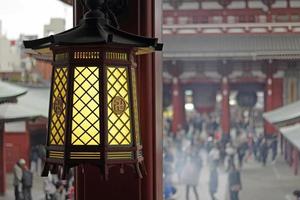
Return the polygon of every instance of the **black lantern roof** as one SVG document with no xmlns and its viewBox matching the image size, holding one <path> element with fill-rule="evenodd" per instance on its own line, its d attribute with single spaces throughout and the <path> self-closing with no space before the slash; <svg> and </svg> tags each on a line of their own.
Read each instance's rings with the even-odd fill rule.
<svg viewBox="0 0 300 200">
<path fill-rule="evenodd" d="M 30 48 L 40 53 L 45 54 L 50 53 L 49 47 L 53 45 L 65 45 L 69 46 L 76 45 L 97 45 L 101 44 L 120 45 L 124 45 L 133 47 L 137 47 L 137 54 L 142 54 L 157 50 L 159 51 L 162 50 L 162 44 L 158 43 L 158 39 L 139 36 L 120 30 L 116 21 L 116 18 L 106 5 L 107 3 L 100 0 L 89 1 L 87 0 L 87 6 L 90 10 L 86 13 L 84 17 L 81 21 L 78 26 L 63 32 L 43 38 L 29 41 L 24 41 L 25 48 Z"/>
</svg>

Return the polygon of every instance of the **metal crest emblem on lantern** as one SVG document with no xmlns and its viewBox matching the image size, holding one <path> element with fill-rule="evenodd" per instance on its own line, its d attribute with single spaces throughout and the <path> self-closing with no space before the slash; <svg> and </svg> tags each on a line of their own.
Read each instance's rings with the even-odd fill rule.
<svg viewBox="0 0 300 200">
<path fill-rule="evenodd" d="M 112 106 L 111 104 L 113 112 L 118 115 L 122 115 L 125 111 L 127 106 L 126 103 L 125 99 L 119 96 L 115 96 L 112 101 Z"/>
<path fill-rule="evenodd" d="M 79 25 L 69 30 L 37 40 L 24 41 L 24 46 L 33 50 L 31 54 L 40 54 L 53 57 L 53 66 L 49 112 L 49 124 L 46 148 L 46 161 L 42 175 L 47 176 L 49 171 L 53 173 L 61 171 L 64 178 L 70 168 L 82 164 L 90 164 L 98 166 L 104 177 L 108 178 L 110 168 L 119 166 L 122 172 L 124 166 L 130 166 L 142 177 L 140 167 L 143 161 L 142 146 L 140 132 L 136 67 L 138 67 L 135 61 L 135 56 L 162 50 L 162 44 L 158 43 L 156 38 L 148 38 L 135 35 L 119 30 L 116 19 L 105 0 L 86 0 L 88 11 Z"/>
<path fill-rule="evenodd" d="M 55 108 L 53 108 L 55 113 L 56 113 L 57 116 L 60 116 L 62 114 L 63 110 L 63 101 L 61 97 L 57 97 L 54 102 L 53 107 Z"/>
</svg>

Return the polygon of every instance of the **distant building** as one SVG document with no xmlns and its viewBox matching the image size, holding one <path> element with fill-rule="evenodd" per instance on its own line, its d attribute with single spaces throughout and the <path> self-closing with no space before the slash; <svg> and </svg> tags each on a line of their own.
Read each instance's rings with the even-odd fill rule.
<svg viewBox="0 0 300 200">
<path fill-rule="evenodd" d="M 51 18 L 50 20 L 50 24 L 46 25 L 44 25 L 44 36 L 50 36 L 48 35 L 56 34 L 65 30 L 65 19 L 59 18 Z"/>
<path fill-rule="evenodd" d="M 38 35 L 27 35 L 21 34 L 17 42 L 17 44 L 19 48 L 20 54 L 21 58 L 24 58 L 28 56 L 25 52 L 25 49 L 23 43 L 24 40 L 33 40 L 38 38 Z"/>
<path fill-rule="evenodd" d="M 35 58 L 36 62 L 35 62 L 33 67 L 31 71 L 31 75 L 33 79 L 34 82 L 41 82 L 46 83 L 50 81 L 51 77 L 52 66 L 50 61 L 41 56 L 35 56 Z M 46 25 L 44 25 L 44 36 L 48 36 L 54 34 L 56 34 L 65 30 L 65 19 L 59 18 L 51 18 L 50 21 L 50 23 Z M 31 38 L 25 38 L 31 40 L 33 39 Z"/>
<path fill-rule="evenodd" d="M 12 41 L 8 40 L 5 36 L 0 35 L 0 72 L 10 72 L 19 71 L 21 70 L 20 65 L 20 55 L 18 51 L 18 46 L 16 45 L 16 41 Z"/>
</svg>

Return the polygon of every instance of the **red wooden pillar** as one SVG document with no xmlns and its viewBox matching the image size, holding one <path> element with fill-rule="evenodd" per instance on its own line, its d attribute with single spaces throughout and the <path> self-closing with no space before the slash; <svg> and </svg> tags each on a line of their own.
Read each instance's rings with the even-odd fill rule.
<svg viewBox="0 0 300 200">
<path fill-rule="evenodd" d="M 222 80 L 221 85 L 222 103 L 222 108 L 221 121 L 221 125 L 223 136 L 226 138 L 230 137 L 230 108 L 229 101 L 230 91 L 229 82 L 227 77 L 223 77 Z"/>
<path fill-rule="evenodd" d="M 181 128 L 183 127 L 184 123 L 185 114 L 184 103 L 185 105 L 184 98 L 184 92 L 177 77 L 175 77 L 173 78 L 172 93 L 172 109 L 173 113 L 172 128 L 172 132 L 175 133 Z"/>
<path fill-rule="evenodd" d="M 271 73 L 267 73 L 265 95 L 265 112 L 270 111 L 282 106 L 283 104 L 283 79 L 281 78 L 273 78 L 273 77 Z M 271 124 L 266 121 L 264 126 L 265 128 L 265 133 L 267 136 L 274 133 L 276 130 L 276 128 Z"/>
<path fill-rule="evenodd" d="M 97 199 L 118 200 L 122 199 L 139 200 L 162 200 L 162 110 L 161 105 L 162 93 L 162 69 L 160 53 L 141 56 L 138 62 L 139 66 L 138 70 L 140 117 L 144 159 L 147 174 L 142 180 L 138 179 L 136 174 L 134 174 L 132 169 L 128 168 L 125 169 L 125 174 L 120 175 L 119 170 L 114 170 L 110 171 L 109 181 L 105 181 L 101 179 L 100 172 L 97 168 L 90 166 L 86 166 L 78 167 L 76 171 L 76 200 L 92 200 Z M 136 34 L 139 34 L 144 36 L 159 37 L 161 20 L 161 0 L 130 0 L 126 16 L 119 20 L 122 30 Z M 74 4 L 74 19 L 78 20 L 81 16 L 80 5 Z"/>
<path fill-rule="evenodd" d="M 288 161 L 288 144 L 286 139 L 284 139 L 283 143 L 284 141 L 284 157 L 285 161 Z"/>
<path fill-rule="evenodd" d="M 5 148 L 4 137 L 4 122 L 0 120 L 0 196 L 4 196 L 5 195 L 6 187 L 6 178 L 5 155 L 5 151 L 4 153 Z"/>
<path fill-rule="evenodd" d="M 294 171 L 294 175 L 297 175 L 298 173 L 299 158 L 298 148 L 297 150 L 294 146 L 293 151 L 293 161 Z"/>
<path fill-rule="evenodd" d="M 293 165 L 293 148 L 294 148 L 290 142 L 288 142 L 289 152 L 289 156 L 288 154 L 289 158 L 289 164 L 291 168 Z"/>
<path fill-rule="evenodd" d="M 267 76 L 266 80 L 265 95 L 265 106 L 264 108 L 265 112 L 270 111 L 273 109 L 273 99 L 274 101 L 273 94 L 274 94 L 273 89 L 273 81 L 272 74 L 268 73 Z M 264 127 L 265 131 L 264 131 L 267 136 L 271 134 L 275 131 L 275 129 L 272 124 L 268 123 L 270 122 L 265 121 Z"/>
<path fill-rule="evenodd" d="M 281 133 L 279 134 L 280 140 L 280 149 L 281 155 L 284 155 L 284 139 L 282 134 Z"/>
</svg>

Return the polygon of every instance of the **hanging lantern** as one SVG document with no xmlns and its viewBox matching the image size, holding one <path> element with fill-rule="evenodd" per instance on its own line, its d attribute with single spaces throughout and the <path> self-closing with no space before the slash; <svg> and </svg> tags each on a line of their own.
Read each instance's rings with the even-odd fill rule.
<svg viewBox="0 0 300 200">
<path fill-rule="evenodd" d="M 53 56 L 53 68 L 49 117 L 49 128 L 46 147 L 47 151 L 45 166 L 42 175 L 47 176 L 49 171 L 54 173 L 61 169 L 64 177 L 69 169 L 80 164 L 87 163 L 99 166 L 107 179 L 110 167 L 128 165 L 133 166 L 141 177 L 140 165 L 143 161 L 142 148 L 140 136 L 136 72 L 135 56 L 148 53 L 162 49 L 162 44 L 157 43 L 157 39 L 138 36 L 119 30 L 115 18 L 104 0 L 86 0 L 86 4 L 89 9 L 81 23 L 76 27 L 58 34 L 36 40 L 24 41 L 24 47 L 32 49 L 36 53 Z"/>
</svg>

